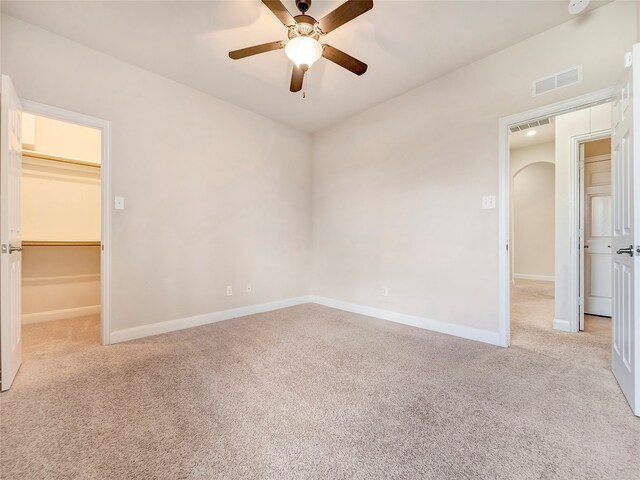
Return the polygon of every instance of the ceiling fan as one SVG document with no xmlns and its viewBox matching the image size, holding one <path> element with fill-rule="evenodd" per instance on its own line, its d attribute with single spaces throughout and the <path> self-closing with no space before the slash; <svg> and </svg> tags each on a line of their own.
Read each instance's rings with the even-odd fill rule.
<svg viewBox="0 0 640 480">
<path fill-rule="evenodd" d="M 321 44 L 318 39 L 373 8 L 373 0 L 348 0 L 337 8 L 319 20 L 306 14 L 313 0 L 296 0 L 296 6 L 301 14 L 293 17 L 282 3 L 278 0 L 261 0 L 288 29 L 288 41 L 277 41 L 249 47 L 229 52 L 229 58 L 236 60 L 254 55 L 284 48 L 286 56 L 294 62 L 290 88 L 291 93 L 302 90 L 305 75 L 313 63 L 323 57 L 352 72 L 357 75 L 363 75 L 367 69 L 366 64 L 328 44 Z"/>
</svg>

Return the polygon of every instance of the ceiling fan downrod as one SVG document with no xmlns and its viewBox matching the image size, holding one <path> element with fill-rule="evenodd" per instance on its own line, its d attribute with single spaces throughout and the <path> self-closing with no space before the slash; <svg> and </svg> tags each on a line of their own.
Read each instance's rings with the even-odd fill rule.
<svg viewBox="0 0 640 480">
<path fill-rule="evenodd" d="M 301 13 L 304 14 L 308 11 L 311 5 L 312 1 L 313 0 L 296 0 L 296 6 Z"/>
</svg>

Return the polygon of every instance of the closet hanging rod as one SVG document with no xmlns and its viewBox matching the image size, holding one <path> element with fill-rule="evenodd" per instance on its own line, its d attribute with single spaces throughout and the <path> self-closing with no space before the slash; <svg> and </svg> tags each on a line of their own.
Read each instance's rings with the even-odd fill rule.
<svg viewBox="0 0 640 480">
<path fill-rule="evenodd" d="M 34 246 L 100 246 L 102 242 L 98 241 L 22 241 L 22 247 L 29 246 L 27 247 Z"/>
<path fill-rule="evenodd" d="M 67 157 L 52 155 L 38 152 L 30 150 L 23 150 L 22 154 L 24 158 L 25 157 L 46 160 L 75 165 L 85 166 L 100 169 L 102 165 L 94 163 Z"/>
</svg>

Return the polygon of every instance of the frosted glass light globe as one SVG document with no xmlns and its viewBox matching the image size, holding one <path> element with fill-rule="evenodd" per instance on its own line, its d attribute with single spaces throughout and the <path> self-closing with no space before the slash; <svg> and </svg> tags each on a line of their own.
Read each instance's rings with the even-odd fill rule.
<svg viewBox="0 0 640 480">
<path fill-rule="evenodd" d="M 293 38 L 288 41 L 285 47 L 285 52 L 288 58 L 292 60 L 298 67 L 305 65 L 309 68 L 316 61 L 322 57 L 323 49 L 319 42 L 313 38 L 306 36 L 299 36 Z"/>
</svg>

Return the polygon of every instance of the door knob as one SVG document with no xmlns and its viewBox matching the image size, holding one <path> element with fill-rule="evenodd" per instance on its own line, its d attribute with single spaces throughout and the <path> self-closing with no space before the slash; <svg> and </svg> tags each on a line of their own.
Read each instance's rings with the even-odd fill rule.
<svg viewBox="0 0 640 480">
<path fill-rule="evenodd" d="M 619 254 L 629 254 L 629 256 L 633 256 L 633 246 L 631 245 L 627 248 L 622 248 L 618 249 L 616 253 Z"/>
<path fill-rule="evenodd" d="M 21 246 L 19 247 L 13 245 L 9 245 L 9 254 L 13 253 L 15 251 L 22 251 L 22 247 Z"/>
</svg>

